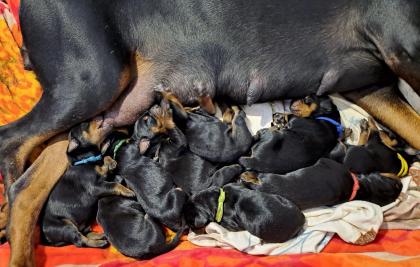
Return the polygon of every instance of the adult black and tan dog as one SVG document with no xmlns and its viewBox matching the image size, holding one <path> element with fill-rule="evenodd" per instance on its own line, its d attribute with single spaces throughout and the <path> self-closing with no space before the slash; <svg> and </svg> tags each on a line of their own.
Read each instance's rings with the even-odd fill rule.
<svg viewBox="0 0 420 267">
<path fill-rule="evenodd" d="M 419 2 L 408 0 L 383 1 L 379 0 L 339 0 L 335 1 L 305 0 L 297 2 L 292 0 L 231 1 L 201 0 L 123 0 L 117 1 L 95 0 L 22 0 L 20 14 L 23 37 L 32 66 L 44 89 L 42 99 L 30 113 L 20 120 L 0 129 L 0 165 L 8 187 L 22 174 L 28 154 L 38 144 L 56 134 L 109 109 L 103 120 L 99 118 L 94 126 L 105 132 L 116 126 L 135 121 L 135 113 L 146 110 L 152 102 L 153 87 L 162 84 L 170 88 L 185 103 L 195 101 L 197 96 L 226 97 L 237 103 L 251 103 L 288 97 L 301 97 L 313 93 L 324 94 L 335 91 L 355 91 L 360 94 L 352 95 L 360 104 L 414 146 L 420 149 L 420 117 L 414 110 L 397 98 L 391 88 L 397 77 L 404 78 L 418 94 L 420 90 L 420 54 L 417 44 L 420 38 Z M 33 198 L 33 185 L 42 181 L 30 176 L 24 182 L 26 191 L 11 208 L 8 233 L 12 251 L 11 266 L 34 266 L 30 238 L 21 235 L 32 231 L 36 213 L 25 210 L 21 204 Z M 132 55 L 136 54 L 136 75 L 129 75 Z M 129 90 L 123 90 L 134 77 L 139 81 Z M 374 88 L 367 96 L 361 89 Z"/>
</svg>

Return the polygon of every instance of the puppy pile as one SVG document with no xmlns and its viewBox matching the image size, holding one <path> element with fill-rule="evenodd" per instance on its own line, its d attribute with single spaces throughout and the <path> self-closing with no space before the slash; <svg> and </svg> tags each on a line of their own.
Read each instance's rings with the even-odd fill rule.
<svg viewBox="0 0 420 267">
<path fill-rule="evenodd" d="M 408 170 L 407 155 L 394 149 L 396 142 L 384 132 L 377 129 L 373 121 L 361 121 L 362 132 L 357 146 L 346 145 L 341 140 L 349 133 L 341 125 L 338 110 L 328 97 L 309 96 L 291 103 L 292 118 L 283 120 L 281 124 L 260 131 L 253 137 L 247 127 L 245 113 L 237 107 L 224 107 L 222 121 L 206 111 L 210 105 L 191 108 L 184 108 L 173 94 L 166 92 L 159 92 L 155 105 L 139 117 L 132 129 L 121 129 L 112 133 L 104 140 L 96 137 L 94 123 L 85 122 L 73 128 L 69 135 L 68 157 L 72 164 L 51 193 L 42 213 L 40 224 L 44 243 L 55 246 L 71 244 L 81 247 L 105 247 L 110 243 L 124 255 L 141 259 L 149 258 L 173 249 L 187 229 L 197 230 L 214 221 L 230 231 L 245 230 L 267 242 L 284 242 L 294 237 L 302 230 L 305 220 L 302 210 L 317 207 L 334 205 L 353 200 L 364 200 L 383 206 L 393 202 L 400 194 L 402 187 L 399 178 L 405 176 Z M 96 220 L 104 230 L 103 234 L 92 232 L 90 225 Z M 168 238 L 164 226 L 175 232 L 173 238 Z"/>
</svg>

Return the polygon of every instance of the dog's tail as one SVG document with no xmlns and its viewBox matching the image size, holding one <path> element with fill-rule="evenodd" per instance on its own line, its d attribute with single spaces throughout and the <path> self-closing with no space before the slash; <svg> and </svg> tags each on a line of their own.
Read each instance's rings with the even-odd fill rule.
<svg viewBox="0 0 420 267">
<path fill-rule="evenodd" d="M 143 255 L 140 259 L 149 259 L 154 257 L 165 253 L 170 251 L 176 247 L 179 243 L 185 231 L 189 228 L 183 215 L 182 217 L 181 226 L 174 236 L 170 242 L 162 245 L 158 248 L 155 250 Z"/>
</svg>

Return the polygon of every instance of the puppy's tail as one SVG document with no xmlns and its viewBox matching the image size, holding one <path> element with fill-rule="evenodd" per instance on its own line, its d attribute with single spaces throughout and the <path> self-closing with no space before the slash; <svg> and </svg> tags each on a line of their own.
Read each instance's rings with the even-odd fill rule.
<svg viewBox="0 0 420 267">
<path fill-rule="evenodd" d="M 176 247 L 179 243 L 184 233 L 188 228 L 188 226 L 184 217 L 183 215 L 182 217 L 181 226 L 179 230 L 177 231 L 175 235 L 169 243 L 166 243 L 162 245 L 158 248 L 156 250 L 144 255 L 141 259 L 149 259 L 154 257 L 165 253 L 170 251 Z"/>
</svg>

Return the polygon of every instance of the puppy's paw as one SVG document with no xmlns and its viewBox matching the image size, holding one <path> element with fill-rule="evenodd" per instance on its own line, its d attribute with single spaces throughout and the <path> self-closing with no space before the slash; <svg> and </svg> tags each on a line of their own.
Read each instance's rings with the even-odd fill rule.
<svg viewBox="0 0 420 267">
<path fill-rule="evenodd" d="M 134 192 L 128 188 L 120 184 L 116 184 L 114 188 L 116 195 L 119 195 L 127 197 L 134 197 L 136 196 Z"/>
<path fill-rule="evenodd" d="M 240 176 L 242 182 L 249 183 L 256 185 L 261 185 L 261 182 L 258 177 L 256 173 L 248 171 L 243 173 Z"/>
<path fill-rule="evenodd" d="M 93 248 L 103 248 L 108 246 L 109 244 L 110 243 L 106 240 L 98 240 L 86 238 L 84 238 L 83 241 L 83 246 Z"/>
<path fill-rule="evenodd" d="M 231 108 L 227 108 L 225 112 L 224 111 L 222 119 L 223 123 L 231 124 L 233 120 L 234 115 L 234 111 Z"/>
<path fill-rule="evenodd" d="M 106 168 L 110 171 L 116 169 L 117 165 L 117 163 L 112 157 L 108 156 L 107 155 L 104 159 L 104 166 L 106 166 Z"/>
<path fill-rule="evenodd" d="M 342 139 L 345 140 L 351 137 L 353 133 L 353 130 L 350 128 L 344 128 L 344 130 L 343 134 Z"/>
<path fill-rule="evenodd" d="M 240 110 L 239 106 L 234 105 L 233 104 L 232 109 L 235 114 L 237 114 L 241 112 L 241 108 Z"/>
<path fill-rule="evenodd" d="M 87 238 L 90 240 L 106 240 L 106 237 L 104 233 L 101 233 L 91 232 L 87 234 Z"/>
<path fill-rule="evenodd" d="M 366 119 L 361 119 L 359 123 L 361 131 L 364 132 L 368 132 L 369 128 L 369 121 Z"/>
</svg>

